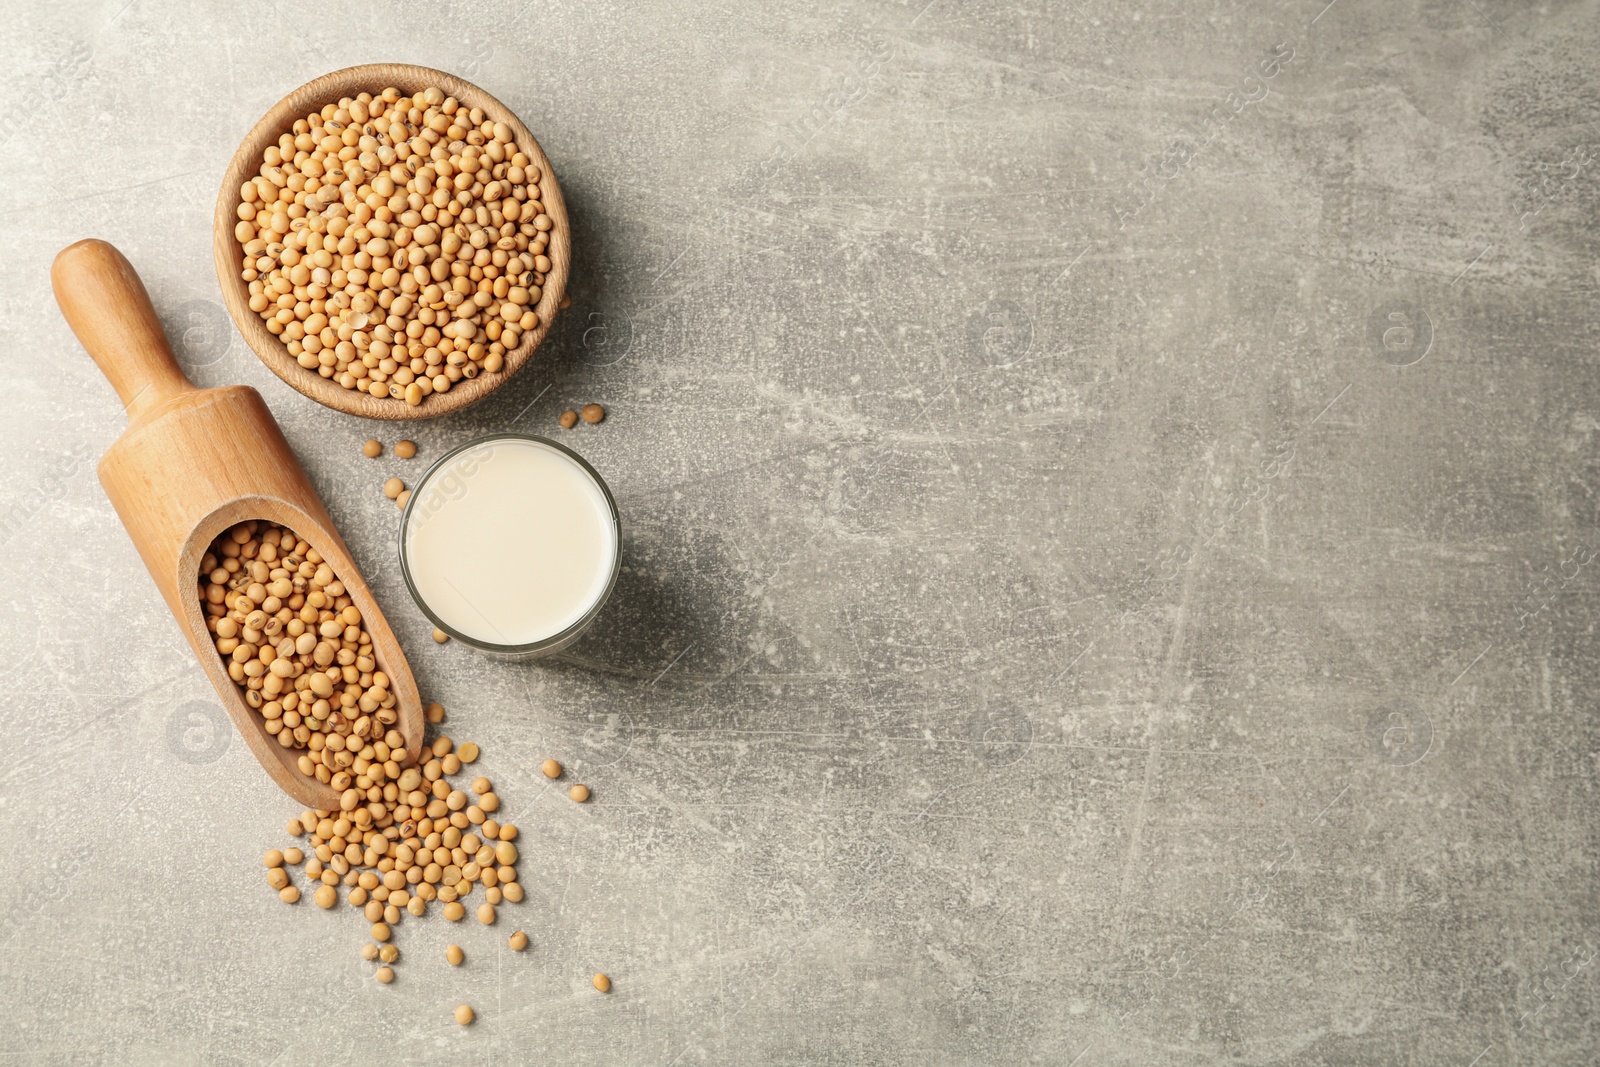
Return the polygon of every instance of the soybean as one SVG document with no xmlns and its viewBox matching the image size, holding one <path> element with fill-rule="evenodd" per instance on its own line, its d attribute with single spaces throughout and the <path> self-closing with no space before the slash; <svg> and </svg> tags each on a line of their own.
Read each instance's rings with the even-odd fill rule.
<svg viewBox="0 0 1600 1067">
<path fill-rule="evenodd" d="M 475 1013 L 473 1009 L 468 1005 L 462 1004 L 455 1009 L 454 1016 L 458 1024 L 465 1026 L 470 1024 L 474 1021 Z"/>
<path fill-rule="evenodd" d="M 271 849 L 263 855 L 267 879 L 286 903 L 298 902 L 301 891 L 291 885 L 287 865 L 303 862 L 315 904 L 327 910 L 337 906 L 343 884 L 349 904 L 365 915 L 373 942 L 362 947 L 363 958 L 393 965 L 399 958 L 394 929 L 406 913 L 423 917 L 430 902 L 438 901 L 448 921 L 459 922 L 467 915 L 466 901 L 480 885 L 483 891 L 473 913 L 484 926 L 497 923 L 499 905 L 524 901 L 526 893 L 517 881 L 517 826 L 488 817 L 501 806 L 492 780 L 482 774 L 455 788 L 447 777 L 481 756 L 478 745 L 439 735 L 427 747 L 422 765 L 406 764 L 405 737 L 381 723 L 361 733 L 330 732 L 343 724 L 330 717 L 329 730 L 316 751 L 343 755 L 338 776 L 328 779 L 341 798 L 335 810 L 305 811 L 289 825 L 295 835 L 310 835 L 307 848 Z M 357 626 L 359 612 L 346 616 L 342 606 L 334 616 L 340 627 Z M 528 947 L 527 934 L 518 930 L 510 940 L 518 952 Z M 458 945 L 449 947 L 446 956 L 454 966 L 465 959 Z M 443 719 L 443 707 L 435 704 L 427 707 Z M 280 540 L 277 546 L 289 554 L 294 548 Z M 235 620 L 242 636 L 245 620 Z"/>
<path fill-rule="evenodd" d="M 395 454 L 398 458 L 405 459 L 413 458 L 417 452 L 417 447 L 415 443 L 409 440 L 400 440 L 395 447 Z"/>
<path fill-rule="evenodd" d="M 300 366 L 349 390 L 414 406 L 479 375 L 507 370 L 511 357 L 548 326 L 554 310 L 543 300 L 551 270 L 552 219 L 543 201 L 542 172 L 507 123 L 465 106 L 436 86 L 411 95 L 391 87 L 340 99 L 308 112 L 264 152 L 258 168 L 240 188 L 240 217 L 233 228 L 251 306 Z"/>
<path fill-rule="evenodd" d="M 573 801 L 581 803 L 586 802 L 590 796 L 590 790 L 585 784 L 574 784 L 569 791 L 569 796 Z"/>
<path fill-rule="evenodd" d="M 299 750 L 298 771 L 345 795 L 341 808 L 355 818 L 371 801 L 372 776 L 356 770 L 357 759 L 386 766 L 405 740 L 395 729 L 400 711 L 388 677 L 379 667 L 372 639 L 348 591 L 323 556 L 291 530 L 270 522 L 250 519 L 218 535 L 201 562 L 198 593 L 204 617 L 224 666 L 260 719 L 265 732 L 286 749 Z M 327 842 L 334 834 L 315 834 L 323 817 L 306 811 L 290 833 L 309 833 Z M 264 857 L 270 864 L 278 849 Z M 306 873 L 318 878 L 320 869 Z"/>
<path fill-rule="evenodd" d="M 452 944 L 447 946 L 445 954 L 447 960 L 451 966 L 460 966 L 463 962 L 464 958 L 464 954 L 461 948 L 456 945 Z"/>
</svg>

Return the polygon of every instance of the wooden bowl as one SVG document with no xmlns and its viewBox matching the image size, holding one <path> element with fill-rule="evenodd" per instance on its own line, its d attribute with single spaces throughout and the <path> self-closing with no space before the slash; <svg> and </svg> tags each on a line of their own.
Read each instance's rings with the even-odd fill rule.
<svg viewBox="0 0 1600 1067">
<path fill-rule="evenodd" d="M 493 392 L 528 361 L 548 332 L 565 290 L 570 264 L 570 233 L 563 198 L 547 157 L 532 134 L 510 109 L 478 86 L 450 74 L 423 66 L 384 63 L 356 66 L 330 73 L 299 87 L 276 104 L 250 131 L 235 153 L 221 184 L 214 220 L 214 258 L 222 294 L 237 328 L 265 365 L 295 390 L 329 407 L 361 417 L 392 420 L 430 418 L 463 408 Z M 390 85 L 410 94 L 434 85 L 466 106 L 481 108 L 487 116 L 511 127 L 519 147 L 540 171 L 539 198 L 553 224 L 546 254 L 552 263 L 536 310 L 541 325 L 522 335 L 516 349 L 506 353 L 503 370 L 455 382 L 447 393 L 430 395 L 419 406 L 350 389 L 299 365 L 279 338 L 268 331 L 261 317 L 249 308 L 248 284 L 239 277 L 243 248 L 235 236 L 241 184 L 258 173 L 265 149 L 311 111 L 365 91 L 375 95 Z"/>
</svg>

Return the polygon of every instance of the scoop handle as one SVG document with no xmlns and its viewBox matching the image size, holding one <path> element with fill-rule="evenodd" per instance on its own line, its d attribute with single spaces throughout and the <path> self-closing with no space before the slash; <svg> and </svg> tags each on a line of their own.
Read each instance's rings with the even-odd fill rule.
<svg viewBox="0 0 1600 1067">
<path fill-rule="evenodd" d="M 85 239 L 69 246 L 57 254 L 51 269 L 52 288 L 59 307 L 69 326 L 115 389 L 133 425 L 165 401 L 178 394 L 195 389 L 176 362 L 160 322 L 143 283 L 125 256 L 111 244 L 97 239 Z"/>
</svg>

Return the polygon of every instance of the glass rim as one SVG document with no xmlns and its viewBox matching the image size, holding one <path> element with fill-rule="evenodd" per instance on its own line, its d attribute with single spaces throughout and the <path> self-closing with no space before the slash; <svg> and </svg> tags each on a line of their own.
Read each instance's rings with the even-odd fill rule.
<svg viewBox="0 0 1600 1067">
<path fill-rule="evenodd" d="M 554 652 L 571 643 L 586 629 L 607 602 L 619 576 L 622 551 L 622 531 L 616 502 L 606 482 L 590 463 L 570 447 L 542 436 L 511 431 L 502 431 L 475 438 L 447 451 L 431 465 L 414 487 L 401 514 L 398 551 L 401 574 L 414 603 L 433 624 L 452 638 L 483 651 L 514 655 L 528 655 Z M 413 508 L 417 506 L 429 481 L 453 458 L 469 450 L 500 440 L 525 441 L 552 448 L 576 463 L 596 485 L 607 505 L 614 535 L 614 549 L 609 573 L 604 588 L 580 617 L 557 633 L 533 642 L 518 644 L 498 644 L 469 636 L 440 618 L 420 593 L 412 576 L 408 554 L 408 531 Z"/>
</svg>

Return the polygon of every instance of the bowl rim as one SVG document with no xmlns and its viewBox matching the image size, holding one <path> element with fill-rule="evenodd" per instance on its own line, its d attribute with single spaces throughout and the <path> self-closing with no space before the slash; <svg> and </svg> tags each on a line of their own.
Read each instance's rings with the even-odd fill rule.
<svg viewBox="0 0 1600 1067">
<path fill-rule="evenodd" d="M 482 651 L 517 657 L 536 657 L 551 654 L 567 647 L 585 632 L 606 605 L 619 577 L 623 550 L 623 532 L 615 497 L 603 477 L 580 453 L 559 442 L 543 436 L 513 431 L 499 431 L 474 438 L 451 449 L 435 460 L 414 487 L 400 516 L 397 550 L 400 570 L 405 585 L 418 609 L 438 628 L 454 639 Z M 532 642 L 517 644 L 497 644 L 467 635 L 440 617 L 421 595 L 411 574 L 408 537 L 413 511 L 425 497 L 424 490 L 430 480 L 459 455 L 504 440 L 529 442 L 548 447 L 576 463 L 597 486 L 608 508 L 614 540 L 614 548 L 608 578 L 603 589 L 580 617 L 558 632 Z"/>
<path fill-rule="evenodd" d="M 448 72 L 414 64 L 374 63 L 342 68 L 306 82 L 276 102 L 241 140 L 222 179 L 214 215 L 213 254 L 223 299 L 236 328 L 261 361 L 291 388 L 328 407 L 360 417 L 384 420 L 407 420 L 439 417 L 475 403 L 501 386 L 528 362 L 549 332 L 565 291 L 570 269 L 570 226 L 559 183 L 541 145 L 515 112 L 481 87 Z M 506 354 L 503 370 L 454 383 L 448 393 L 430 395 L 420 407 L 347 388 L 299 365 L 280 339 L 268 331 L 261 317 L 249 308 L 248 284 L 238 276 L 243 247 L 234 234 L 242 183 L 259 169 L 264 150 L 315 107 L 363 92 L 377 93 L 390 85 L 413 93 L 434 85 L 468 107 L 477 107 L 510 127 L 518 145 L 540 171 L 539 198 L 553 225 L 546 253 L 552 264 L 536 309 L 540 326 L 523 334 L 516 349 Z"/>
</svg>

